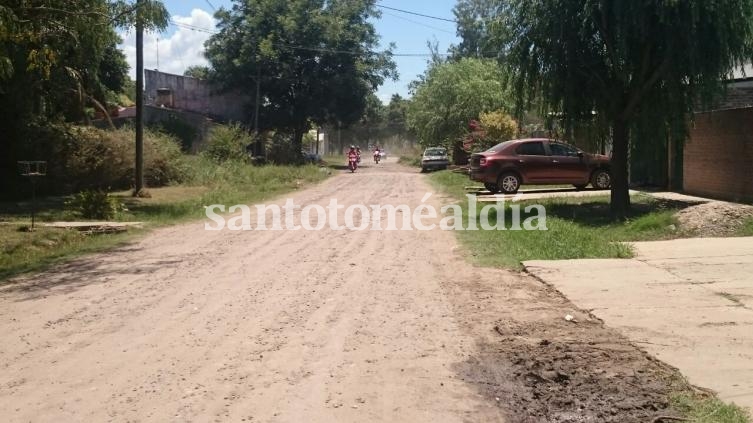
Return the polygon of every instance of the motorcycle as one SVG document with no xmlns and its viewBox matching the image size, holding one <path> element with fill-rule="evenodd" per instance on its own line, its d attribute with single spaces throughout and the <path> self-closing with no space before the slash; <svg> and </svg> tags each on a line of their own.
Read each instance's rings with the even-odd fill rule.
<svg viewBox="0 0 753 423">
<path fill-rule="evenodd" d="M 348 169 L 349 168 L 351 172 L 352 173 L 354 173 L 356 171 L 358 164 L 358 158 L 356 157 L 349 157 Z"/>
<path fill-rule="evenodd" d="M 379 152 L 375 152 L 373 158 L 375 163 L 378 164 L 381 158 L 381 156 Z"/>
</svg>

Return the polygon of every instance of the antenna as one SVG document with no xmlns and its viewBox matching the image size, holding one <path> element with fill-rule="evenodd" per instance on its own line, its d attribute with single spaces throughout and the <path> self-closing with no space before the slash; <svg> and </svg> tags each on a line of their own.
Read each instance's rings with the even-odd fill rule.
<svg viewBox="0 0 753 423">
<path fill-rule="evenodd" d="M 156 38 L 156 54 L 157 65 L 156 67 L 158 71 L 159 69 L 159 42 L 160 40 L 158 35 Z"/>
</svg>

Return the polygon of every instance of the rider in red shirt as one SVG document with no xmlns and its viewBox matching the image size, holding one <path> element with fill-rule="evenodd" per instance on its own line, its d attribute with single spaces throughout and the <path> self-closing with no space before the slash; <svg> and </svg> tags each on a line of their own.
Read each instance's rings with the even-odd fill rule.
<svg viewBox="0 0 753 423">
<path fill-rule="evenodd" d="M 358 154 L 356 150 L 355 146 L 351 145 L 350 148 L 350 149 L 347 154 L 349 160 L 352 159 L 356 159 L 358 158 Z"/>
</svg>

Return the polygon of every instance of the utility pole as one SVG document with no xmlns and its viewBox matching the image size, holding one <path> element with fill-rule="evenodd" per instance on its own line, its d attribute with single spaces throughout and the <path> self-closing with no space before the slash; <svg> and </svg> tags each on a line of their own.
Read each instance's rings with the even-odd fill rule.
<svg viewBox="0 0 753 423">
<path fill-rule="evenodd" d="M 143 7 L 143 0 L 137 0 L 136 17 L 136 114 L 135 129 L 136 135 L 135 156 L 135 177 L 134 196 L 138 196 L 142 194 L 143 188 L 143 129 L 144 119 L 143 112 L 144 106 L 143 102 L 144 80 L 143 33 L 143 25 L 141 7 Z"/>
<path fill-rule="evenodd" d="M 256 148 L 258 156 L 265 156 L 264 151 L 264 147 L 263 142 L 259 134 L 259 120 L 260 98 L 260 86 L 261 70 L 259 65 L 257 64 L 256 86 L 255 101 L 254 126 L 254 134 L 256 141 Z"/>
</svg>

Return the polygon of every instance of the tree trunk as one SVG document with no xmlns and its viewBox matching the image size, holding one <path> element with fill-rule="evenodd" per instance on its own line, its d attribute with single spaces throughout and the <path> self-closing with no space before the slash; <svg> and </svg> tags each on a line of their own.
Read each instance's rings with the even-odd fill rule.
<svg viewBox="0 0 753 423">
<path fill-rule="evenodd" d="M 628 157 L 629 135 L 629 128 L 628 123 L 618 118 L 613 121 L 612 127 L 613 137 L 612 166 L 611 164 L 611 211 L 614 218 L 623 219 L 626 217 L 630 207 L 630 202 L 628 181 Z"/>
<path fill-rule="evenodd" d="M 302 153 L 302 145 L 303 137 L 306 131 L 300 128 L 295 128 L 293 134 L 292 151 L 293 157 L 291 157 L 291 162 L 294 164 L 301 164 L 302 162 L 301 151 Z"/>
</svg>

